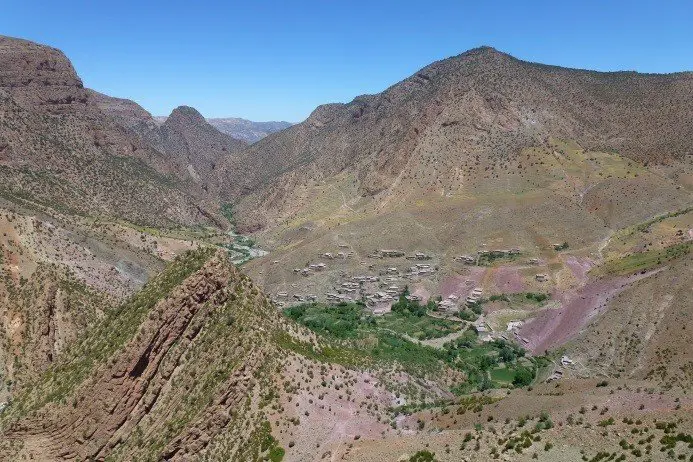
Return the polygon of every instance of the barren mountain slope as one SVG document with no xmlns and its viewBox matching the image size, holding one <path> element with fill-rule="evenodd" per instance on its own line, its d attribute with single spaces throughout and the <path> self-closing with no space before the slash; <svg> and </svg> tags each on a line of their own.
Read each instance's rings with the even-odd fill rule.
<svg viewBox="0 0 693 462">
<path fill-rule="evenodd" d="M 343 171 L 352 172 L 357 194 L 368 196 L 386 191 L 398 196 L 411 195 L 413 191 L 455 191 L 472 179 L 470 169 L 481 161 L 491 174 L 507 169 L 512 161 L 518 159 L 523 148 L 544 147 L 548 137 L 574 141 L 587 150 L 617 152 L 627 158 L 648 163 L 682 160 L 691 154 L 689 140 L 693 132 L 690 101 L 693 94 L 693 74 L 649 75 L 627 72 L 605 73 L 560 68 L 524 62 L 489 48 L 480 48 L 427 66 L 413 76 L 376 95 L 361 96 L 348 103 L 321 106 L 304 122 L 264 139 L 250 147 L 237 162 L 228 167 L 229 198 L 237 203 L 240 219 L 252 228 L 273 223 L 272 217 L 284 218 L 301 206 L 290 198 L 302 186 L 331 178 Z"/>
<path fill-rule="evenodd" d="M 122 98 L 118 98 L 110 96 L 88 89 L 89 96 L 103 113 L 110 117 L 115 122 L 122 127 L 134 133 L 144 140 L 159 151 L 164 152 L 158 132 L 159 123 L 153 118 L 151 114 L 134 101 Z"/>
<path fill-rule="evenodd" d="M 577 339 L 567 346 L 568 351 L 595 373 L 625 377 L 629 379 L 649 379 L 665 390 L 675 388 L 690 390 L 693 385 L 693 351 L 690 346 L 693 341 L 693 330 L 690 326 L 690 320 L 693 315 L 693 256 L 689 255 L 684 258 L 673 262 L 656 274 L 641 281 L 609 300 L 609 310 L 595 319 L 595 323 Z"/>
<path fill-rule="evenodd" d="M 95 92 L 90 92 L 101 110 L 108 115 L 119 125 L 137 134 L 139 138 L 162 153 L 176 165 L 180 165 L 185 169 L 184 177 L 197 184 L 214 197 L 217 197 L 219 188 L 216 167 L 226 157 L 234 156 L 247 147 L 245 142 L 234 138 L 222 132 L 207 122 L 196 109 L 186 106 L 180 106 L 160 123 L 145 110 L 133 101 L 111 97 Z"/>
<path fill-rule="evenodd" d="M 667 213 L 686 209 L 693 204 L 693 158 L 687 154 L 693 81 L 691 74 L 649 75 L 579 71 L 523 62 L 485 47 L 434 64 L 378 95 L 361 97 L 348 104 L 319 107 L 307 121 L 249 146 L 233 169 L 240 177 L 227 183 L 232 187 L 246 185 L 229 195 L 240 230 L 250 231 L 269 255 L 250 262 L 245 270 L 277 300 L 289 304 L 308 297 L 324 301 L 336 294 L 356 300 L 360 293 L 379 300 L 378 292 L 406 284 L 419 294 L 465 297 L 475 284 L 496 297 L 511 290 L 551 291 L 557 298 L 592 279 L 581 272 L 605 260 L 604 247 L 622 230 Z M 491 251 L 517 249 L 519 254 L 479 265 L 465 263 L 464 258 Z M 364 291 L 343 286 L 366 276 L 382 278 Z M 393 249 L 405 254 L 400 258 L 382 258 L 381 249 Z M 556 243 L 566 243 L 571 249 L 563 253 L 554 249 Z M 410 261 L 418 254 L 429 257 L 429 262 Z M 690 225 L 682 222 L 676 232 L 687 233 Z"/>
<path fill-rule="evenodd" d="M 182 106 L 175 109 L 160 127 L 160 134 L 165 152 L 184 164 L 193 180 L 201 184 L 205 190 L 211 190 L 217 197 L 219 189 L 217 166 L 223 162 L 226 158 L 230 158 L 247 147 L 245 142 L 235 139 L 221 132 L 207 122 L 200 113 L 193 108 Z"/>
<path fill-rule="evenodd" d="M 194 225 L 214 223 L 213 206 L 202 190 L 186 178 L 186 165 L 178 164 L 151 147 L 129 131 L 115 123 L 99 109 L 90 92 L 85 89 L 68 60 L 60 51 L 24 40 L 2 37 L 0 41 L 0 174 L 2 181 L 1 193 L 9 197 L 20 198 L 72 213 L 118 217 L 136 222 L 158 225 Z"/>
</svg>

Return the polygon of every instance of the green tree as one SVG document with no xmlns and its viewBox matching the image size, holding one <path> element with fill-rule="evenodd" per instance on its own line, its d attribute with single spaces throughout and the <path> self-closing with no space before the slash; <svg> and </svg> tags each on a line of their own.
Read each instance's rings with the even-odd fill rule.
<svg viewBox="0 0 693 462">
<path fill-rule="evenodd" d="M 517 369 L 514 377 L 512 382 L 514 386 L 518 387 L 530 385 L 534 379 L 534 372 L 530 369 L 526 367 L 522 367 Z"/>
<path fill-rule="evenodd" d="M 425 450 L 419 451 L 409 458 L 409 462 L 437 462 L 437 459 L 435 457 L 435 453 Z"/>
</svg>

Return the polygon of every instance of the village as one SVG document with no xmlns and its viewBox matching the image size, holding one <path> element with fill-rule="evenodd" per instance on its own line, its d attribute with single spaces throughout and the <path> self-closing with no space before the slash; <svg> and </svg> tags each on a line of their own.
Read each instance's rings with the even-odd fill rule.
<svg viewBox="0 0 693 462">
<path fill-rule="evenodd" d="M 396 249 L 379 249 L 371 251 L 359 263 L 365 270 L 361 272 L 334 271 L 335 267 L 358 257 L 347 244 L 339 244 L 335 251 L 319 253 L 313 261 L 300 268 L 293 268 L 292 273 L 302 278 L 323 277 L 328 272 L 331 276 L 329 289 L 319 293 L 304 293 L 281 291 L 272 294 L 272 301 L 279 309 L 307 303 L 320 303 L 330 306 L 346 303 L 359 303 L 374 316 L 381 316 L 389 312 L 402 295 L 409 301 L 427 305 L 426 316 L 438 318 L 473 326 L 482 342 L 489 342 L 495 339 L 512 340 L 524 346 L 529 342 L 517 333 L 524 321 L 520 319 L 511 319 L 500 330 L 497 325 L 495 330 L 487 320 L 482 308 L 488 297 L 479 281 L 469 278 L 464 281 L 463 288 L 445 296 L 430 294 L 417 290 L 408 291 L 427 283 L 435 287 L 439 269 L 440 257 L 423 251 L 406 252 Z M 452 260 L 463 267 L 489 267 L 495 262 L 514 262 L 522 258 L 522 248 L 478 250 L 476 255 L 460 255 Z M 549 274 L 538 272 L 533 277 L 537 283 L 549 282 Z M 521 262 L 528 267 L 541 264 L 538 258 L 531 258 Z M 338 274 L 335 281 L 334 274 Z"/>
<path fill-rule="evenodd" d="M 320 295 L 314 294 L 290 294 L 286 292 L 277 292 L 272 299 L 279 308 L 292 304 L 321 301 L 331 305 L 343 302 L 361 302 L 370 307 L 375 315 L 382 314 L 388 311 L 391 305 L 396 301 L 407 282 L 419 280 L 435 273 L 438 269 L 430 263 L 431 256 L 421 252 L 406 256 L 404 252 L 397 250 L 381 249 L 371 253 L 366 257 L 371 261 L 362 261 L 361 265 L 368 267 L 369 273 L 343 276 L 338 284 L 330 291 Z M 328 252 L 321 254 L 319 263 L 311 263 L 303 268 L 294 268 L 292 272 L 308 277 L 328 269 L 329 262 L 336 260 L 343 260 L 353 258 L 355 253 L 346 250 L 347 245 L 339 245 L 341 250 L 334 253 Z M 386 260 L 404 259 L 417 262 L 405 268 L 393 265 L 381 266 L 375 260 Z M 409 295 L 410 299 L 421 301 L 416 295 Z"/>
</svg>

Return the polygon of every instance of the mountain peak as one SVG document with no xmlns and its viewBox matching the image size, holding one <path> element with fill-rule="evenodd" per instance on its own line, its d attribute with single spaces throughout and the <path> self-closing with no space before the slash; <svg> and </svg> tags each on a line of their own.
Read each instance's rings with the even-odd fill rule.
<svg viewBox="0 0 693 462">
<path fill-rule="evenodd" d="M 467 58 L 473 57 L 485 60 L 491 60 L 508 58 L 512 58 L 512 56 L 497 49 L 491 46 L 486 45 L 482 45 L 468 50 L 460 54 L 458 57 Z"/>
<path fill-rule="evenodd" d="M 171 121 L 184 120 L 188 122 L 201 123 L 206 123 L 206 121 L 202 114 L 194 108 L 189 106 L 181 105 L 174 109 L 171 113 L 167 120 L 167 121 Z"/>
<path fill-rule="evenodd" d="M 29 41 L 0 35 L 0 87 L 7 87 L 14 88 L 18 87 L 35 86 L 42 84 L 46 86 L 63 86 L 82 87 L 82 83 L 71 63 L 61 50 Z"/>
</svg>

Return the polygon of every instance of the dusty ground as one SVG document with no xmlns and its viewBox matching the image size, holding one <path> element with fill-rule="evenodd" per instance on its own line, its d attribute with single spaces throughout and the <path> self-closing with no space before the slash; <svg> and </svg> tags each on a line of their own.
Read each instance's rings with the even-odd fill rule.
<svg viewBox="0 0 693 462">
<path fill-rule="evenodd" d="M 547 351 L 552 350 L 564 344 L 577 335 L 592 319 L 605 311 L 611 298 L 627 288 L 635 282 L 657 273 L 657 270 L 643 274 L 639 274 L 626 278 L 607 278 L 589 282 L 584 286 L 573 293 L 565 293 L 560 296 L 561 306 L 547 309 L 540 313 L 530 321 L 524 324 L 519 330 L 520 337 L 527 340 L 525 347 L 535 354 L 542 354 Z"/>
</svg>

